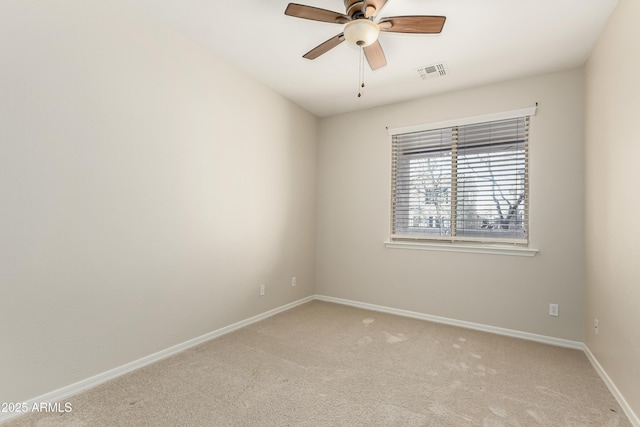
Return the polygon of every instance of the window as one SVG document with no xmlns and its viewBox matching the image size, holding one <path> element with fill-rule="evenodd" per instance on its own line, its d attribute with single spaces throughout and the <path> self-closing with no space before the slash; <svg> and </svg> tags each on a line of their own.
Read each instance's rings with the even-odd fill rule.
<svg viewBox="0 0 640 427">
<path fill-rule="evenodd" d="M 502 243 L 528 245 L 528 139 L 529 115 L 510 118 L 392 134 L 392 189 L 391 240 Z"/>
</svg>

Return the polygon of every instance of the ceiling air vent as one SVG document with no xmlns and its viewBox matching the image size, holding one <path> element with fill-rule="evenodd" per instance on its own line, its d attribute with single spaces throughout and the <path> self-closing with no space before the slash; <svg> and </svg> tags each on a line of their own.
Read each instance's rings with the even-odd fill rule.
<svg viewBox="0 0 640 427">
<path fill-rule="evenodd" d="M 447 75 L 448 71 L 445 63 L 438 63 L 430 65 L 421 67 L 416 70 L 421 78 L 421 79 L 425 80 L 430 78 L 443 77 Z"/>
</svg>

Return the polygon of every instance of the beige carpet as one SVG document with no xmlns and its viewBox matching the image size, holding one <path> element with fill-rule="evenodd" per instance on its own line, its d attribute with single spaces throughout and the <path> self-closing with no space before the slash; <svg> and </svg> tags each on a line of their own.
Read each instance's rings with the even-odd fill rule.
<svg viewBox="0 0 640 427">
<path fill-rule="evenodd" d="M 6 424 L 13 426 L 422 426 L 632 426 L 582 352 L 532 342 L 327 303 L 314 301 L 222 337 L 117 379 L 70 399 L 73 411 L 65 414 L 31 414 Z"/>
</svg>

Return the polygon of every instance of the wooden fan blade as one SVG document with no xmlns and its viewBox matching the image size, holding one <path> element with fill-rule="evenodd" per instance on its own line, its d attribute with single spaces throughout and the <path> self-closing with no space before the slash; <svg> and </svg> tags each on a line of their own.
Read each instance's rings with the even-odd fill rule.
<svg viewBox="0 0 640 427">
<path fill-rule="evenodd" d="M 380 11 L 384 7 L 388 0 L 365 0 L 363 7 L 363 12 L 367 18 L 371 17 L 375 17 Z"/>
<path fill-rule="evenodd" d="M 343 33 L 340 33 L 334 37 L 324 42 L 313 49 L 306 53 L 303 57 L 307 59 L 313 60 L 337 46 L 345 40 Z"/>
<path fill-rule="evenodd" d="M 294 3 L 290 3 L 285 10 L 285 15 L 306 19 L 331 23 L 344 24 L 352 20 L 349 16 L 336 12 L 324 9 Z"/>
<path fill-rule="evenodd" d="M 374 43 L 368 46 L 364 47 L 364 52 L 367 60 L 372 70 L 375 70 L 379 68 L 383 67 L 387 64 L 384 52 L 378 40 L 377 39 Z"/>
<path fill-rule="evenodd" d="M 402 16 L 400 17 L 393 17 L 383 18 L 379 23 L 379 27 L 381 31 L 401 33 L 437 34 L 441 32 L 447 17 L 441 16 Z"/>
</svg>

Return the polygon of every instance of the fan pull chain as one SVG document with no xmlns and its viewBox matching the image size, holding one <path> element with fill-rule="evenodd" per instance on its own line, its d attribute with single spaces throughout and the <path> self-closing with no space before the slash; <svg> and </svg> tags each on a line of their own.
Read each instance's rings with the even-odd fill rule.
<svg viewBox="0 0 640 427">
<path fill-rule="evenodd" d="M 364 49 L 361 45 L 360 48 L 359 70 L 358 95 L 359 99 L 362 95 L 362 90 L 365 86 L 364 79 Z"/>
</svg>

